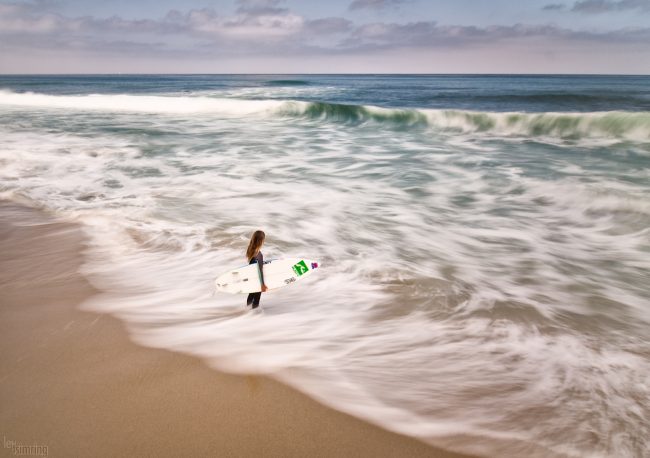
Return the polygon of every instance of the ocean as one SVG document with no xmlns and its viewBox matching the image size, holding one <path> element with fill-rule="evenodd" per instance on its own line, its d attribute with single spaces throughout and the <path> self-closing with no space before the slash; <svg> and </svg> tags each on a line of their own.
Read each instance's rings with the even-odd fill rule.
<svg viewBox="0 0 650 458">
<path fill-rule="evenodd" d="M 650 76 L 354 75 L 131 75 L 53 76 L 0 76 L 0 197 L 25 202 L 82 224 L 89 240 L 83 272 L 102 293 L 81 306 L 123 319 L 133 340 L 143 345 L 197 355 L 214 368 L 228 372 L 268 374 L 330 406 L 395 431 L 459 451 L 502 457 L 534 456 L 642 457 L 650 450 Z M 213 293 L 215 276 L 246 263 L 245 248 L 255 229 L 266 231 L 265 258 L 300 257 L 320 260 L 319 272 L 294 285 L 262 295 L 262 312 L 246 310 L 245 297 Z"/>
</svg>

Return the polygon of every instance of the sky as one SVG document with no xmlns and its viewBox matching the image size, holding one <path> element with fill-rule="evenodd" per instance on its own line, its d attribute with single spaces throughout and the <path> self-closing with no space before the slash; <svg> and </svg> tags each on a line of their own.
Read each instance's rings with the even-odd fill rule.
<svg viewBox="0 0 650 458">
<path fill-rule="evenodd" d="M 0 1 L 0 73 L 435 73 L 555 73 L 650 74 L 650 0 L 328 0 L 324 1 L 274 0 L 20 0 Z"/>
</svg>

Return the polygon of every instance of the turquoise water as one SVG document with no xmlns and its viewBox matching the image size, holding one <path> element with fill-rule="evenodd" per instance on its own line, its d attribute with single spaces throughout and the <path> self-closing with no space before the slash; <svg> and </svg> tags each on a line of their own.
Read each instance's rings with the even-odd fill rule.
<svg viewBox="0 0 650 458">
<path fill-rule="evenodd" d="M 0 195 L 42 206 L 84 224 L 91 240 L 84 272 L 105 294 L 83 306 L 115 314 L 127 322 L 133 339 L 141 344 L 196 354 L 223 371 L 268 373 L 332 406 L 400 432 L 457 450 L 503 456 L 644 456 L 650 434 L 650 291 L 650 77 L 584 76 L 420 76 L 173 75 L 167 76 L 0 76 Z M 249 235 L 258 227 L 266 231 L 265 257 L 304 257 L 321 260 L 322 270 L 300 283 L 262 296 L 263 314 L 245 311 L 243 297 L 211 294 L 215 276 L 241 263 Z"/>
</svg>

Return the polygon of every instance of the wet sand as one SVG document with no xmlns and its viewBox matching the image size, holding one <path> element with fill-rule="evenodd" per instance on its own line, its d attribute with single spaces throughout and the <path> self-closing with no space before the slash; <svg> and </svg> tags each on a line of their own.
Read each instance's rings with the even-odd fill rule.
<svg viewBox="0 0 650 458">
<path fill-rule="evenodd" d="M 230 375 L 211 370 L 197 358 L 161 350 L 140 347 L 131 342 L 122 323 L 113 317 L 78 310 L 78 305 L 97 291 L 77 271 L 81 264 L 84 239 L 78 226 L 58 221 L 38 211 L 8 202 L 0 202 L 0 389 L 0 456 L 24 455 L 61 457 L 102 456 L 254 456 L 457 457 L 463 456 L 437 449 L 417 440 L 390 432 L 324 406 L 299 392 L 266 377 Z"/>
</svg>

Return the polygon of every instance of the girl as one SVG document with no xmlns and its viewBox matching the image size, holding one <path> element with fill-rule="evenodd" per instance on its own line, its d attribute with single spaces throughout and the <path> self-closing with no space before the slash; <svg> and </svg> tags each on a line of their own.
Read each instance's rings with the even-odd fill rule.
<svg viewBox="0 0 650 458">
<path fill-rule="evenodd" d="M 257 263 L 258 264 L 261 287 L 261 292 L 251 293 L 248 296 L 247 301 L 247 305 L 252 305 L 253 309 L 257 308 L 259 304 L 261 293 L 267 291 L 267 287 L 264 283 L 263 270 L 263 256 L 260 250 L 265 240 L 265 233 L 260 230 L 256 230 L 252 236 L 247 249 L 246 254 L 249 264 Z"/>
</svg>

